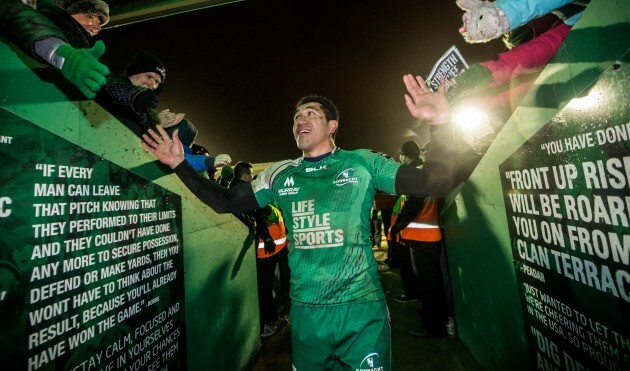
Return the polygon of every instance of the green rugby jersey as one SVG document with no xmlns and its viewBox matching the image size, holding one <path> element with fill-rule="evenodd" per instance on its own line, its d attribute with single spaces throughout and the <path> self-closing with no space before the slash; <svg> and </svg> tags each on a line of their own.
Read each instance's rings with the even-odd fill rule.
<svg viewBox="0 0 630 371">
<path fill-rule="evenodd" d="M 307 161 L 302 158 L 276 163 L 259 174 L 252 184 L 257 202 L 262 207 L 275 201 L 283 213 L 290 243 L 289 262 L 291 270 L 291 299 L 299 303 L 315 305 L 337 304 L 355 300 L 372 300 L 384 298 L 372 249 L 369 221 L 376 190 L 394 194 L 396 174 L 401 164 L 369 150 L 345 151 L 337 148 L 328 156 L 316 162 Z"/>
</svg>

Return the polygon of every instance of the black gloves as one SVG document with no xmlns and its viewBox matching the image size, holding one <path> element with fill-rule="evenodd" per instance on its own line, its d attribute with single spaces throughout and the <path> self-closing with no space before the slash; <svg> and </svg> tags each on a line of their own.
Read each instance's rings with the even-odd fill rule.
<svg viewBox="0 0 630 371">
<path fill-rule="evenodd" d="M 158 103 L 158 98 L 154 91 L 150 90 L 151 89 L 147 89 L 140 92 L 136 97 L 133 102 L 133 107 L 136 112 L 141 113 L 147 112 L 151 110 L 156 108 Z"/>
<path fill-rule="evenodd" d="M 264 248 L 265 252 L 270 253 L 270 254 L 276 251 L 276 245 L 274 240 L 270 237 L 269 237 L 264 240 Z"/>
<path fill-rule="evenodd" d="M 401 228 L 398 226 L 395 225 L 391 227 L 389 233 L 390 231 L 391 240 L 395 242 L 398 242 L 400 239 L 400 232 L 401 232 L 403 228 Z"/>
</svg>

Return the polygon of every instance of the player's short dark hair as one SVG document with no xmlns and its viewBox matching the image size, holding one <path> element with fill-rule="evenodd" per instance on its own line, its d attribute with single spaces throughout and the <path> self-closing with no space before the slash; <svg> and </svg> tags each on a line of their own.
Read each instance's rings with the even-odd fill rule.
<svg viewBox="0 0 630 371">
<path fill-rule="evenodd" d="M 339 120 L 339 112 L 337 108 L 331 100 L 325 97 L 317 95 L 308 95 L 301 98 L 296 104 L 296 108 L 304 104 L 313 102 L 318 103 L 322 106 L 325 116 L 328 121 L 333 120 Z"/>
</svg>

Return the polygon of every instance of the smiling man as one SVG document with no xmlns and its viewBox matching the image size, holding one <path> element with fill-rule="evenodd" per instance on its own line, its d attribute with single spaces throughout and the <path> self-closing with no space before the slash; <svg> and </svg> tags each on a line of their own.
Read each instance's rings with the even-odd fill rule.
<svg viewBox="0 0 630 371">
<path fill-rule="evenodd" d="M 104 1 L 98 0 L 40 0 L 38 3 L 38 10 L 57 26 L 62 32 L 64 36 L 74 48 L 85 48 L 92 47 L 95 42 L 94 38 L 100 31 L 102 26 L 109 22 L 109 7 Z"/>
<path fill-rule="evenodd" d="M 219 213 L 239 213 L 261 208 L 273 202 L 277 204 L 285 217 L 290 244 L 289 263 L 291 270 L 291 316 L 292 362 L 295 370 L 363 369 L 392 370 L 391 337 L 387 308 L 370 241 L 370 214 L 376 190 L 388 193 L 443 196 L 451 189 L 451 169 L 448 150 L 452 137 L 449 121 L 450 110 L 442 89 L 437 93 L 431 93 L 422 79 L 408 76 L 404 78 L 409 94 L 405 99 L 412 115 L 431 123 L 432 149 L 422 172 L 414 167 L 399 164 L 377 153 L 367 150 L 347 151 L 336 147 L 334 138 L 339 126 L 339 113 L 332 101 L 320 96 L 306 96 L 297 103 L 293 119 L 293 132 L 297 146 L 303 153 L 302 157 L 277 163 L 264 170 L 252 183 L 243 183 L 228 190 L 217 184 L 201 178 L 183 160 L 182 146 L 175 132 L 172 141 L 160 127 L 158 134 L 152 131 L 144 135 L 144 147 L 156 155 L 160 161 L 170 166 L 197 197 Z"/>
<path fill-rule="evenodd" d="M 312 158 L 330 152 L 334 149 L 334 135 L 338 127 L 339 114 L 335 106 L 330 101 L 325 98 L 316 96 L 308 96 L 303 98 L 298 102 L 294 118 L 293 132 L 298 148 L 303 151 L 303 156 L 307 158 Z"/>
</svg>

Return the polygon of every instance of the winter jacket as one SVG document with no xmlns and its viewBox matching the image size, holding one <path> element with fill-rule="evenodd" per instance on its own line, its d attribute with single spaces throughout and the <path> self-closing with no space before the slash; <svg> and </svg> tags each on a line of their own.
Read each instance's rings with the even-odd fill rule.
<svg viewBox="0 0 630 371">
<path fill-rule="evenodd" d="M 491 86 L 497 86 L 507 81 L 515 75 L 521 74 L 525 71 L 543 67 L 548 63 L 566 38 L 572 27 L 565 24 L 560 24 L 537 37 L 506 52 L 499 54 L 497 60 L 492 60 L 479 63 L 486 67 L 492 72 L 493 82 Z"/>
<path fill-rule="evenodd" d="M 214 168 L 214 158 L 209 156 L 201 155 L 195 155 L 192 150 L 189 146 L 183 145 L 185 160 L 192 166 L 194 170 L 198 171 L 213 170 Z"/>
<path fill-rule="evenodd" d="M 514 29 L 529 22 L 531 20 L 549 13 L 569 3 L 573 2 L 573 0 L 498 0 L 494 3 L 499 6 L 504 12 L 509 24 L 510 29 Z M 571 26 L 575 24 L 579 18 L 579 16 L 575 15 L 564 22 Z"/>
<path fill-rule="evenodd" d="M 155 127 L 159 122 L 155 110 L 143 112 L 137 112 L 134 108 L 134 102 L 138 95 L 148 88 L 133 85 L 126 75 L 122 74 L 115 76 L 108 76 L 106 85 L 99 91 L 96 97 L 96 101 L 124 124 L 138 136 L 141 136 L 148 128 Z"/>
<path fill-rule="evenodd" d="M 69 14 L 63 9 L 56 5 L 55 1 L 47 0 L 38 0 L 37 10 L 57 26 L 71 46 L 75 48 L 89 48 L 93 46 L 95 42 L 94 38 Z"/>
<path fill-rule="evenodd" d="M 0 0 L 0 28 L 2 35 L 6 35 L 10 41 L 20 47 L 33 58 L 43 61 L 36 53 L 34 47 L 36 41 L 53 38 L 66 41 L 61 31 L 49 20 L 39 12 L 17 0 Z"/>
</svg>

